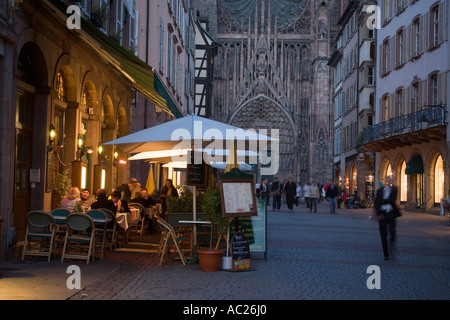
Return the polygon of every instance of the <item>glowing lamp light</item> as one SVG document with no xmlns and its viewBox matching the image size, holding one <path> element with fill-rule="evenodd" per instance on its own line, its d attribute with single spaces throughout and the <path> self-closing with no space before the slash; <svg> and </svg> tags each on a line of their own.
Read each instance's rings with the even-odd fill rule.
<svg viewBox="0 0 450 320">
<path fill-rule="evenodd" d="M 123 165 L 127 163 L 127 161 L 123 159 L 121 159 L 117 162 L 120 162 L 118 163 Z"/>
</svg>

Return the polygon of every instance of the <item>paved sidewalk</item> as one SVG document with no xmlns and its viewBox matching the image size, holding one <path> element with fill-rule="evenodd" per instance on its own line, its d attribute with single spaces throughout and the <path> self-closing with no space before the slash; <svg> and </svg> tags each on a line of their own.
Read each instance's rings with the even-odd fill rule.
<svg viewBox="0 0 450 320">
<path fill-rule="evenodd" d="M 293 212 L 268 212 L 268 260 L 264 261 L 261 254 L 252 255 L 253 272 L 201 272 L 197 263 L 184 266 L 171 255 L 163 266 L 158 267 L 159 260 L 154 251 L 122 249 L 108 254 L 106 258 L 87 265 L 78 261 L 73 263 L 81 267 L 81 289 L 68 290 L 66 284 L 68 277 L 67 268 L 71 263 L 62 263 L 58 260 L 46 261 L 21 261 L 17 259 L 1 262 L 0 267 L 3 276 L 0 280 L 0 299 L 99 300 L 157 300 L 161 299 L 186 300 L 289 300 L 306 299 L 310 300 L 373 299 L 450 299 L 450 228 L 448 219 L 434 214 L 414 212 L 403 212 L 403 216 L 398 219 L 398 232 L 397 253 L 393 261 L 384 261 L 376 220 L 368 218 L 374 214 L 373 209 L 338 209 L 336 214 L 328 214 L 328 202 L 321 202 L 318 207 L 318 214 L 313 214 L 303 207 L 295 208 Z M 371 265 L 379 265 L 381 272 L 381 290 L 369 290 L 365 284 L 369 276 L 366 268 Z"/>
</svg>

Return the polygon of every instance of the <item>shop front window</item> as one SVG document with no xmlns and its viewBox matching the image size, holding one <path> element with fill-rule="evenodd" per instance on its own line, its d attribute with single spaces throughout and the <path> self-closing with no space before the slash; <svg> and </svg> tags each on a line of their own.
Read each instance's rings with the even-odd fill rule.
<svg viewBox="0 0 450 320">
<path fill-rule="evenodd" d="M 405 173 L 406 167 L 406 163 L 404 160 L 401 167 L 401 171 L 400 180 L 401 178 L 400 185 L 401 185 L 400 192 L 400 201 L 402 202 L 406 202 L 407 200 L 407 194 L 408 190 L 407 185 L 407 176 Z"/>
</svg>

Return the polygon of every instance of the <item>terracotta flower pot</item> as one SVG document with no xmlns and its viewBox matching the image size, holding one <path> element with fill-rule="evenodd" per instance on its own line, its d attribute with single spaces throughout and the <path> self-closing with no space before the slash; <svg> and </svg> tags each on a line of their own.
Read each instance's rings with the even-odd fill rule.
<svg viewBox="0 0 450 320">
<path fill-rule="evenodd" d="M 209 272 L 218 271 L 222 262 L 223 249 L 211 250 L 206 249 L 202 249 L 197 251 L 199 259 L 200 269 L 203 271 Z"/>
</svg>

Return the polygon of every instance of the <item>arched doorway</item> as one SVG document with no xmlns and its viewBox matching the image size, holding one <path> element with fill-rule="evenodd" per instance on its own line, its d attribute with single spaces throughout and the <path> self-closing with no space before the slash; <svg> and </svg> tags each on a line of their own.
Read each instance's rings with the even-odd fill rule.
<svg viewBox="0 0 450 320">
<path fill-rule="evenodd" d="M 39 186 L 34 189 L 31 188 L 30 174 L 30 169 L 41 169 L 42 173 L 39 177 L 40 181 L 43 179 L 45 165 L 46 135 L 44 132 L 46 129 L 45 121 L 43 126 L 41 120 L 46 118 L 47 113 L 46 104 L 41 100 L 42 94 L 38 93 L 37 88 L 48 86 L 48 77 L 46 63 L 45 59 L 41 51 L 36 44 L 29 42 L 23 45 L 18 55 L 17 64 L 17 72 L 18 76 L 17 81 L 15 136 L 16 145 L 14 158 L 15 162 L 14 183 L 14 197 L 13 201 L 14 223 L 18 238 L 22 238 L 25 233 L 27 212 L 34 208 L 42 207 L 42 202 L 44 190 L 43 186 L 44 182 L 38 184 Z M 39 127 L 41 131 L 35 129 Z"/>
<path fill-rule="evenodd" d="M 279 157 L 278 170 L 275 174 L 281 181 L 291 176 L 294 180 L 298 181 L 299 174 L 295 165 L 296 139 L 296 131 L 291 118 L 285 113 L 280 105 L 264 96 L 249 101 L 235 112 L 229 121 L 231 125 L 246 129 L 253 129 L 259 132 L 264 128 L 269 136 L 272 130 L 278 130 L 280 142 L 279 145 Z M 265 178 L 272 182 L 273 176 L 268 176 L 256 177 L 260 181 Z M 308 177 L 308 173 L 304 172 L 304 177 Z M 260 152 L 264 152 L 264 150 L 257 150 Z M 272 146 L 269 143 L 269 148 Z M 260 166 L 259 161 L 257 166 Z"/>
<path fill-rule="evenodd" d="M 420 155 L 415 155 L 407 162 L 405 170 L 405 174 L 411 175 L 412 186 L 413 190 L 413 199 L 415 203 L 415 207 L 418 209 L 422 209 L 424 202 L 424 170 L 423 163 L 422 159 Z"/>
</svg>

